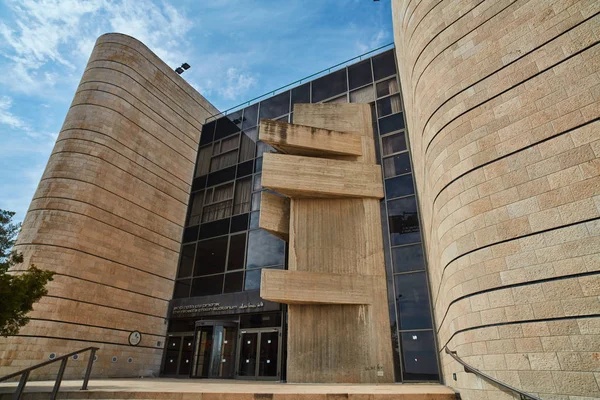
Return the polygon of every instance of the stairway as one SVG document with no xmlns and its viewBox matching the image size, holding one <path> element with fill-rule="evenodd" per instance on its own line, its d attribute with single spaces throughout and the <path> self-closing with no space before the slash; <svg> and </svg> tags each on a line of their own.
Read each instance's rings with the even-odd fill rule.
<svg viewBox="0 0 600 400">
<path fill-rule="evenodd" d="M 115 379 L 91 380 L 87 391 L 80 391 L 81 380 L 63 381 L 58 399 L 166 399 L 185 400 L 189 399 L 218 400 L 337 400 L 343 399 L 360 400 L 457 400 L 456 394 L 450 389 L 442 385 L 426 384 L 387 384 L 381 385 L 359 384 L 348 385 L 344 384 L 287 384 L 274 382 L 207 380 L 193 380 L 159 378 L 155 379 Z M 54 383 L 53 381 L 29 382 L 22 399 L 37 400 L 47 399 Z M 0 384 L 0 400 L 9 400 L 17 383 Z"/>
</svg>

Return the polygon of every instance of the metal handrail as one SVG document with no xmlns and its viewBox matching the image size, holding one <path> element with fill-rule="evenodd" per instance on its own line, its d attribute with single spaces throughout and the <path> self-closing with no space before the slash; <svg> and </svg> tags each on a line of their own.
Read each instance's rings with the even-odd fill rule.
<svg viewBox="0 0 600 400">
<path fill-rule="evenodd" d="M 342 65 L 347 65 L 348 63 L 357 59 L 362 60 L 362 57 L 373 53 L 380 50 L 394 45 L 394 41 L 362 54 L 317 72 L 288 84 L 267 92 L 261 95 L 234 106 L 226 110 L 210 116 L 205 119 L 205 123 L 218 116 L 226 116 L 230 111 L 235 110 L 243 106 L 249 106 L 253 102 L 267 96 L 272 96 L 283 89 L 289 88 L 297 84 L 302 84 L 302 82 L 326 72 L 330 73 L 332 69 L 336 68 Z"/>
<path fill-rule="evenodd" d="M 456 351 L 452 351 L 447 348 L 449 347 L 444 347 L 445 352 L 464 367 L 464 371 L 468 373 L 472 373 L 479 376 L 484 379 L 490 382 L 514 393 L 519 395 L 520 400 L 543 400 L 538 397 L 522 391 L 514 387 L 500 381 L 469 365 L 465 362 L 458 356 Z"/>
<path fill-rule="evenodd" d="M 68 359 L 74 355 L 88 351 L 91 351 L 84 377 L 83 384 L 80 390 L 87 390 L 87 388 L 96 352 L 100 348 L 96 347 L 89 347 L 40 363 L 17 372 L 5 376 L 0 378 L 0 382 L 4 381 L 17 376 L 21 376 L 19 383 L 15 392 L 13 395 L 13 400 L 20 400 L 31 371 L 56 362 L 61 361 L 54 387 L 50 395 L 50 400 L 55 400 L 61 384 Z"/>
</svg>

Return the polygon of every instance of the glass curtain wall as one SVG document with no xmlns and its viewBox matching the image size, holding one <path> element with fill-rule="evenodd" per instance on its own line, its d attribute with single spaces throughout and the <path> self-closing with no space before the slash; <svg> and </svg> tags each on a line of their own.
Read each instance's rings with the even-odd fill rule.
<svg viewBox="0 0 600 400">
<path fill-rule="evenodd" d="M 381 203 L 386 262 L 392 338 L 397 381 L 439 381 L 439 369 L 433 329 L 431 306 L 415 191 L 401 93 L 394 52 L 390 50 L 281 93 L 214 121 L 207 122 L 203 127 L 175 289 L 174 298 L 190 297 L 259 289 L 261 268 L 286 268 L 286 243 L 258 227 L 261 194 L 264 190 L 261 185 L 262 156 L 266 152 L 276 152 L 272 147 L 257 140 L 259 118 L 293 122 L 293 105 L 297 103 L 339 102 L 369 103 L 372 107 L 377 155 L 382 168 L 386 198 Z"/>
</svg>

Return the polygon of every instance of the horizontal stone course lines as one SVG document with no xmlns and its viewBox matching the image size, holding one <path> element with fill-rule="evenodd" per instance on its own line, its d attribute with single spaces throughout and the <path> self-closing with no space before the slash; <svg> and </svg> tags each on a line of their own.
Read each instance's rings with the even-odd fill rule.
<svg viewBox="0 0 600 400">
<path fill-rule="evenodd" d="M 122 159 L 119 154 L 103 151 L 103 149 L 98 150 L 96 145 L 83 144 L 72 139 L 68 139 L 56 144 L 52 154 L 70 153 L 93 157 L 109 164 L 135 179 L 139 180 L 157 190 L 161 193 L 170 197 L 180 203 L 187 205 L 185 198 L 189 198 L 186 192 L 176 188 L 174 190 L 168 185 L 166 181 L 160 179 L 156 179 L 152 176 L 142 181 L 139 177 L 141 171 L 136 171 L 137 167 L 133 162 L 126 166 L 121 163 Z"/>
<path fill-rule="evenodd" d="M 517 4 L 517 0 L 504 0 L 506 1 L 494 2 L 498 9 L 493 9 L 489 8 L 485 10 L 488 14 L 482 13 L 483 17 L 481 21 L 475 18 L 470 20 L 466 19 L 467 23 L 476 24 L 474 27 L 468 26 L 464 29 L 464 33 L 457 28 L 455 31 L 463 34 L 452 42 L 444 45 L 446 46 L 442 49 L 436 49 L 431 54 L 435 54 L 421 70 L 416 80 L 414 87 L 414 92 L 415 94 L 423 77 L 428 70 L 434 70 L 434 62 L 440 63 L 444 62 L 448 62 L 448 60 L 441 60 L 440 57 L 445 54 L 446 51 L 456 45 L 458 48 L 458 43 L 462 40 L 468 38 L 472 40 L 473 34 L 474 31 L 484 26 L 498 16 L 509 9 L 512 5 Z M 457 51 L 455 49 L 452 56 L 452 58 Z M 415 70 L 418 63 L 415 63 Z M 423 90 L 426 90 L 430 87 L 427 87 Z"/>
<path fill-rule="evenodd" d="M 122 119 L 121 124 L 138 127 L 134 130 L 140 131 L 151 136 L 157 141 L 159 146 L 164 146 L 181 158 L 191 163 L 196 162 L 193 158 L 195 150 L 192 146 L 188 145 L 184 148 L 178 145 L 182 143 L 175 143 L 171 145 L 167 143 L 168 137 L 162 138 L 165 129 L 157 123 L 145 118 L 139 123 L 135 120 L 139 117 L 132 112 L 124 108 L 121 110 L 114 108 L 116 104 L 111 101 L 118 97 L 106 92 L 94 91 L 78 91 L 75 95 L 73 102 L 70 109 L 74 109 L 79 107 L 92 108 L 98 108 L 106 110 L 110 116 L 111 120 Z M 122 99 L 117 100 L 120 104 Z"/>
<path fill-rule="evenodd" d="M 31 263 L 56 272 L 55 279 L 48 286 L 49 293 L 35 305 L 31 321 L 19 334 L 0 343 L 0 375 L 46 360 L 51 352 L 62 354 L 94 344 L 101 348 L 93 372 L 95 376 L 145 376 L 158 374 L 167 326 L 164 322 L 172 293 L 202 122 L 218 111 L 171 69 L 140 43 L 124 35 L 108 34 L 97 41 L 25 220 L 15 248 L 24 253 L 24 264 L 15 268 L 21 270 Z M 141 345 L 135 348 L 128 344 L 129 333 L 135 330 L 143 332 Z M 66 376 L 77 377 L 82 373 L 72 362 Z M 34 379 L 50 376 L 52 371 L 37 371 Z M 123 359 L 113 362 L 112 356 Z"/>
<path fill-rule="evenodd" d="M 78 140 L 94 144 L 97 146 L 105 147 L 113 151 L 122 157 L 136 164 L 153 175 L 176 188 L 186 192 L 190 191 L 190 184 L 180 178 L 149 159 L 145 156 L 128 147 L 125 143 L 120 142 L 114 138 L 102 132 L 88 129 L 74 128 L 63 129 L 59 135 L 56 143 L 71 140 L 77 141 Z"/>
<path fill-rule="evenodd" d="M 56 199 L 40 198 L 38 202 L 35 198 L 32 202 L 28 211 L 41 211 L 45 210 L 61 212 L 67 212 L 85 217 L 132 235 L 138 238 L 163 248 L 166 250 L 175 252 L 179 255 L 179 251 L 170 240 L 167 245 L 160 244 L 139 234 L 134 233 L 129 230 L 111 224 L 100 218 L 92 217 L 84 212 L 88 210 L 83 210 L 83 206 L 79 207 L 82 211 L 76 211 L 78 207 L 74 207 L 67 204 L 72 201 L 69 199 Z M 111 219 L 114 217 L 109 215 L 107 219 Z M 114 219 L 116 223 L 121 222 L 114 218 Z M 85 208 L 89 208 L 89 205 L 85 205 Z M 143 232 L 147 234 L 149 232 Z M 98 209 L 94 207 L 93 209 Z"/>
<path fill-rule="evenodd" d="M 414 59 L 410 58 L 407 64 L 411 66 L 411 77 L 414 76 L 416 66 L 421 57 L 433 42 L 445 32 L 454 28 L 454 24 L 459 22 L 463 18 L 475 18 L 475 9 L 482 5 L 489 5 L 490 3 L 483 0 L 465 0 L 465 6 L 458 2 L 451 3 L 443 1 L 439 4 L 445 5 L 442 9 L 431 15 L 432 23 L 422 27 L 422 29 L 427 29 L 427 33 L 421 30 L 420 35 L 417 35 L 414 41 L 411 38 L 409 46 L 416 51 L 418 51 Z M 465 12 L 461 12 L 463 8 L 468 10 Z M 428 41 L 423 45 L 421 41 Z M 451 8 L 450 12 L 447 8 Z"/>
<path fill-rule="evenodd" d="M 177 141 L 174 145 L 177 147 L 178 142 L 192 149 L 194 149 L 198 139 L 194 137 L 191 137 L 182 132 L 179 128 L 158 114 L 129 93 L 121 88 L 109 82 L 93 81 L 89 80 L 81 83 L 77 93 L 83 94 L 87 92 L 95 94 L 100 93 L 104 95 L 111 95 L 119 98 L 125 109 L 129 109 L 132 113 L 144 115 L 151 121 L 159 126 L 166 132 L 170 133 Z"/>
<path fill-rule="evenodd" d="M 413 30 L 414 21 L 399 23 L 406 11 L 406 1 L 392 1 L 397 56 L 407 120 L 407 126 L 426 249 L 440 358 L 446 383 L 455 388 L 465 400 L 498 400 L 508 398 L 497 387 L 467 372 L 443 351 L 446 345 L 469 364 L 506 383 L 544 398 L 600 398 L 600 360 L 597 356 L 600 333 L 600 87 L 600 3 L 592 0 L 528 0 L 473 3 L 460 0 L 444 0 Z"/>
<path fill-rule="evenodd" d="M 516 77 L 525 73 L 529 73 L 530 66 L 534 63 L 538 66 L 538 72 L 543 69 L 552 58 L 548 60 L 540 59 L 538 51 L 542 50 L 546 53 L 554 53 L 559 54 L 563 52 L 561 46 L 565 36 L 582 25 L 597 17 L 597 13 L 582 21 L 574 22 L 557 36 L 553 36 L 536 47 L 525 52 L 520 52 L 520 56 L 513 59 L 498 69 L 492 71 L 487 75 L 475 81 L 470 80 L 463 83 L 463 88 L 451 95 L 434 110 L 425 122 L 424 126 L 439 131 L 451 120 L 444 122 L 443 117 L 448 116 L 454 119 L 458 117 L 459 113 L 469 109 L 482 98 L 490 99 L 496 93 L 501 93 L 514 82 Z M 552 49 L 544 49 L 551 45 L 555 47 Z M 442 128 L 434 128 L 440 124 Z M 547 61 L 541 65 L 540 61 Z M 434 116 L 439 116 L 435 121 Z M 446 114 L 441 113 L 446 110 Z"/>
<path fill-rule="evenodd" d="M 421 18 L 419 18 L 419 19 L 411 33 L 408 40 L 411 41 L 416 31 L 427 16 L 431 14 L 435 9 L 435 8 L 443 3 L 443 0 L 435 0 L 431 2 L 433 5 L 430 4 L 430 6 Z M 409 25 L 412 20 L 413 19 L 409 20 Z"/>
<path fill-rule="evenodd" d="M 95 208 L 102 210 L 148 230 L 153 233 L 161 236 L 173 241 L 179 241 L 182 233 L 182 227 L 135 204 L 126 199 L 95 184 L 71 178 L 52 178 L 41 181 L 34 195 L 34 200 L 38 200 L 44 198 L 57 198 L 68 199 L 86 204 L 93 204 Z"/>
<path fill-rule="evenodd" d="M 127 97 L 132 99 L 139 107 L 143 107 L 145 111 L 151 113 L 153 117 L 162 120 L 174 128 L 184 137 L 197 141 L 200 134 L 200 129 L 197 122 L 188 120 L 189 116 L 184 110 L 179 108 L 177 104 L 173 104 L 173 100 L 162 93 L 153 93 L 150 89 L 152 83 L 124 64 L 108 60 L 104 61 L 96 60 L 89 64 L 84 73 L 82 80 L 83 87 L 99 87 L 104 84 L 105 89 L 111 89 L 127 95 Z M 159 114 L 154 110 L 169 109 L 171 112 L 163 112 Z"/>
<path fill-rule="evenodd" d="M 172 212 L 172 210 L 168 210 L 160 209 L 155 203 L 147 204 L 147 206 L 156 209 L 154 210 L 147 208 L 142 205 L 137 203 L 135 198 L 126 192 L 123 193 L 128 196 L 127 197 L 116 195 L 120 190 L 110 190 L 103 187 L 96 183 L 81 179 L 77 179 L 76 176 L 80 176 L 70 169 L 51 173 L 42 177 L 41 182 L 50 181 L 52 182 L 56 180 L 67 181 L 73 181 L 81 183 L 84 186 L 89 185 L 99 189 L 124 200 L 128 203 L 143 210 L 154 214 L 159 218 L 179 228 L 184 227 L 173 220 L 172 216 L 166 216 L 153 212 L 156 211 Z M 83 160 L 79 160 L 78 164 L 83 167 L 92 163 L 83 162 Z M 49 164 L 61 164 L 60 160 L 55 163 L 51 156 Z M 88 177 L 91 179 L 95 177 L 92 171 L 89 171 Z M 179 204 L 174 208 L 178 209 L 185 208 L 183 205 Z M 89 159 L 85 161 L 95 161 Z M 127 187 L 122 185 L 122 189 Z"/>
<path fill-rule="evenodd" d="M 141 58 L 147 60 L 156 69 L 162 72 L 160 76 L 161 80 L 155 78 L 156 71 L 152 71 L 151 76 L 153 76 L 152 81 L 154 84 L 168 82 L 172 85 L 167 92 L 173 96 L 182 96 L 178 100 L 183 100 L 180 105 L 188 109 L 192 116 L 197 113 L 196 106 L 200 106 L 205 112 L 213 114 L 220 112 L 216 108 L 187 83 L 183 78 L 178 75 L 174 74 L 172 69 L 144 45 L 144 52 L 140 52 L 139 43 L 136 39 L 121 35 L 118 41 L 113 40 L 115 35 L 107 34 L 98 38 L 96 47 L 94 47 L 99 49 L 108 46 L 112 47 L 110 54 L 114 55 L 119 53 L 114 48 L 126 48 L 136 53 L 132 59 L 128 59 L 128 65 L 133 68 Z M 204 122 L 202 117 L 198 122 L 202 125 Z M 191 99 L 195 105 L 187 101 Z M 149 56 L 155 59 L 150 61 Z M 182 93 L 185 93 L 185 98 Z"/>
<path fill-rule="evenodd" d="M 178 258 L 178 253 L 157 246 L 147 242 L 140 242 L 140 239 L 126 232 L 115 229 L 91 219 L 65 211 L 46 210 L 46 212 L 40 211 L 31 211 L 31 217 L 23 223 L 23 230 L 19 237 L 23 243 L 29 243 L 65 246 L 108 259 L 117 259 L 122 258 L 126 260 L 128 264 L 140 270 L 144 270 L 159 275 L 163 267 L 156 261 L 169 262 L 176 262 Z M 48 226 L 47 219 L 51 215 L 54 223 L 51 230 Z M 145 251 L 140 253 L 138 249 L 142 247 Z"/>
<path fill-rule="evenodd" d="M 597 54 L 591 51 L 599 42 L 595 42 L 568 57 L 529 77 L 515 85 L 509 87 L 472 107 L 437 131 L 428 143 L 426 153 L 435 139 L 439 138 L 440 154 L 432 154 L 433 159 L 431 166 L 436 177 L 436 186 L 438 182 L 439 171 L 449 170 L 453 167 L 472 160 L 477 160 L 476 155 L 480 158 L 490 157 L 497 152 L 499 156 L 515 141 L 514 136 L 507 136 L 507 132 L 512 131 L 521 132 L 530 129 L 531 121 L 554 124 L 563 120 L 568 113 L 568 107 L 557 108 L 558 105 L 551 103 L 540 103 L 539 99 L 554 92 L 565 93 L 561 86 L 578 80 L 582 80 L 581 73 L 574 73 L 566 68 L 581 62 L 581 60 L 572 60 L 589 49 L 591 54 Z M 537 91 L 514 96 L 519 101 L 510 103 L 504 101 L 503 96 L 509 97 L 511 91 L 523 91 L 521 85 L 526 83 L 536 87 Z M 511 109 L 502 109 L 503 119 L 500 124 L 493 118 L 502 107 Z M 577 92 L 556 100 L 568 100 L 580 94 Z M 568 63 L 562 71 L 562 76 L 555 73 L 559 66 L 563 67 L 562 63 Z M 511 112 L 516 111 L 516 107 L 521 107 L 521 111 L 505 119 Z M 471 119 L 466 115 L 471 112 L 475 112 L 475 118 Z M 475 129 L 469 132 L 473 138 L 463 136 L 470 129 Z M 552 84 L 548 84 L 548 78 L 545 74 L 552 76 Z M 484 105 L 486 110 L 482 115 L 480 107 Z M 464 145 L 470 138 L 469 149 Z M 581 92 L 587 91 L 588 87 L 582 87 Z M 473 125 L 476 121 L 480 120 L 481 124 Z M 555 111 L 551 114 L 547 116 L 548 111 Z M 447 133 L 440 138 L 440 133 Z M 594 78 L 595 73 L 589 75 Z M 448 148 L 450 141 L 452 146 Z M 448 128 L 447 132 L 443 129 Z M 450 127 L 453 122 L 454 126 Z"/>
<path fill-rule="evenodd" d="M 98 71 L 97 73 L 107 81 L 109 80 L 107 76 L 111 76 L 110 80 L 115 80 L 123 82 L 127 80 L 133 81 L 137 84 L 126 89 L 138 98 L 144 96 L 145 93 L 159 103 L 161 108 L 164 107 L 169 108 L 172 112 L 162 116 L 174 124 L 180 124 L 179 128 L 189 137 L 196 138 L 195 133 L 193 136 L 184 132 L 189 129 L 193 132 L 200 134 L 201 128 L 198 127 L 199 122 L 195 120 L 190 121 L 193 116 L 191 115 L 171 98 L 153 85 L 151 81 L 147 79 L 129 66 L 123 63 L 114 60 L 102 59 L 98 59 L 90 61 L 84 72 L 91 71 Z M 123 77 L 114 76 L 116 74 L 123 75 Z M 154 104 L 154 100 L 150 101 Z M 157 89 L 153 91 L 150 89 Z"/>
<path fill-rule="evenodd" d="M 108 260 L 93 254 L 89 254 L 62 246 L 56 246 L 40 244 L 31 244 L 19 243 L 20 248 L 25 258 L 24 264 L 45 265 L 58 273 L 92 281 L 101 284 L 113 286 L 117 288 L 130 290 L 136 293 L 146 292 L 156 298 L 169 298 L 172 294 L 172 278 L 161 276 L 114 261 Z M 81 266 L 76 269 L 70 269 L 70 265 L 76 257 L 81 257 Z M 131 277 L 131 279 L 119 278 L 125 276 Z M 101 271 L 99 266 L 103 267 Z"/>
<path fill-rule="evenodd" d="M 600 224 L 600 218 L 583 224 L 578 223 L 565 227 L 559 227 L 506 242 L 475 250 L 467 256 L 456 259 L 447 266 L 448 273 L 442 274 L 442 280 L 439 286 L 447 288 L 444 292 L 433 292 L 433 298 L 438 312 L 446 310 L 452 299 L 457 299 L 478 291 L 492 290 L 500 285 L 509 285 L 576 274 L 584 274 L 597 271 L 600 265 L 594 261 L 595 247 L 600 246 L 600 235 L 597 228 Z M 574 252 L 573 246 L 581 245 L 580 240 L 587 236 L 590 243 Z"/>
</svg>

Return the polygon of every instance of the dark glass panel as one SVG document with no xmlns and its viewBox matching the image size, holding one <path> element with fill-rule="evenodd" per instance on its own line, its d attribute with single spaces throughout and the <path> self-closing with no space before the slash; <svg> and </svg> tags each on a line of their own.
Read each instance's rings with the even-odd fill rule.
<svg viewBox="0 0 600 400">
<path fill-rule="evenodd" d="M 207 179 L 208 175 L 204 175 L 194 179 L 192 185 L 192 192 L 204 189 L 206 187 Z"/>
<path fill-rule="evenodd" d="M 310 99 L 310 83 L 307 83 L 293 89 L 292 90 L 291 98 L 292 106 L 292 112 L 293 110 L 293 105 L 298 103 L 302 103 L 306 104 L 311 102 Z"/>
<path fill-rule="evenodd" d="M 175 286 L 173 298 L 177 299 L 178 298 L 185 298 L 189 297 L 189 295 L 191 284 L 191 279 L 185 279 L 181 280 L 178 280 L 175 282 Z"/>
<path fill-rule="evenodd" d="M 403 117 L 403 113 L 398 113 L 379 119 L 379 130 L 380 136 L 394 131 L 399 130 L 405 129 L 405 126 Z"/>
<path fill-rule="evenodd" d="M 207 186 L 212 186 L 235 179 L 236 171 L 236 165 L 228 168 L 217 171 L 209 174 L 207 181 Z"/>
<path fill-rule="evenodd" d="M 439 381 L 438 363 L 437 362 L 435 344 L 432 331 L 419 331 L 415 332 L 405 332 L 401 333 L 401 339 L 403 351 L 403 379 L 407 381 Z"/>
<path fill-rule="evenodd" d="M 372 102 L 375 100 L 374 95 L 374 90 L 372 85 L 369 85 L 360 89 L 350 92 L 350 102 L 353 103 L 364 103 L 364 104 Z"/>
<path fill-rule="evenodd" d="M 272 377 L 277 376 L 278 357 L 279 353 L 278 349 L 279 345 L 279 331 L 273 331 L 271 332 L 262 332 L 259 353 L 259 365 L 258 376 L 270 376 Z"/>
<path fill-rule="evenodd" d="M 259 226 L 259 216 L 260 212 L 259 211 L 255 211 L 255 212 L 250 213 L 250 224 L 249 229 L 257 229 Z"/>
<path fill-rule="evenodd" d="M 246 214 L 242 214 L 232 217 L 231 222 L 230 232 L 232 233 L 247 230 L 248 228 L 248 219 L 249 214 L 247 212 Z"/>
<path fill-rule="evenodd" d="M 421 244 L 392 248 L 392 254 L 394 266 L 394 272 L 397 273 L 407 272 L 421 270 L 425 269 L 422 247 Z"/>
<path fill-rule="evenodd" d="M 246 247 L 246 233 L 230 236 L 229 250 L 228 265 L 227 270 L 236 270 L 244 268 L 244 259 Z"/>
<path fill-rule="evenodd" d="M 243 287 L 243 272 L 242 271 L 236 272 L 226 274 L 225 276 L 224 293 L 229 293 L 238 292 L 242 291 Z"/>
<path fill-rule="evenodd" d="M 214 132 L 216 124 L 216 120 L 208 123 L 203 126 L 202 128 L 199 145 L 201 146 L 212 142 L 214 137 Z"/>
<path fill-rule="evenodd" d="M 388 212 L 390 236 L 393 245 L 397 245 L 420 242 L 421 238 L 415 196 L 403 198 L 388 202 Z"/>
<path fill-rule="evenodd" d="M 384 174 L 386 178 L 411 172 L 411 168 L 410 159 L 408 152 L 404 153 L 390 157 L 384 159 Z"/>
<path fill-rule="evenodd" d="M 253 270 L 249 270 L 245 272 L 245 278 L 244 291 L 255 290 L 260 289 L 261 273 L 261 269 L 257 269 Z"/>
<path fill-rule="evenodd" d="M 194 330 L 194 320 L 169 320 L 169 324 L 168 331 L 171 332 L 189 332 Z"/>
<path fill-rule="evenodd" d="M 236 150 L 221 154 L 212 158 L 210 165 L 210 172 L 218 171 L 223 169 L 237 164 L 238 150 Z"/>
<path fill-rule="evenodd" d="M 253 173 L 253 160 L 251 160 L 246 162 L 238 164 L 237 169 L 237 177 L 243 177 Z"/>
<path fill-rule="evenodd" d="M 232 135 L 236 133 L 240 130 L 236 124 L 229 119 L 230 118 L 226 116 L 217 120 L 217 123 L 216 127 L 214 140 L 219 140 L 228 136 Z"/>
<path fill-rule="evenodd" d="M 179 354 L 180 345 L 182 338 L 178 336 L 168 338 L 166 343 L 165 358 L 163 370 L 163 374 L 168 375 L 175 375 L 177 374 Z"/>
<path fill-rule="evenodd" d="M 224 275 L 222 274 L 210 276 L 197 278 L 193 279 L 192 286 L 191 297 L 213 295 L 222 293 Z"/>
<path fill-rule="evenodd" d="M 237 129 L 241 129 L 242 125 L 242 110 L 238 110 L 238 111 L 232 113 L 227 115 L 227 117 L 239 128 Z"/>
<path fill-rule="evenodd" d="M 371 64 L 370 60 L 365 60 L 363 61 L 348 67 L 348 74 L 349 84 L 350 90 L 360 87 L 372 82 Z"/>
<path fill-rule="evenodd" d="M 257 211 L 260 209 L 261 197 L 261 192 L 257 192 L 252 194 L 252 200 L 251 211 Z"/>
<path fill-rule="evenodd" d="M 251 106 L 244 109 L 243 119 L 243 123 L 242 126 L 244 129 L 253 127 L 257 125 L 258 123 L 258 104 L 255 104 Z"/>
<path fill-rule="evenodd" d="M 390 199 L 409 195 L 414 194 L 414 188 L 412 174 L 408 174 L 385 180 L 386 198 Z"/>
<path fill-rule="evenodd" d="M 177 278 L 182 278 L 187 277 L 192 275 L 194 260 L 195 249 L 196 245 L 194 243 L 189 245 L 184 245 L 182 248 L 179 268 Z"/>
<path fill-rule="evenodd" d="M 277 151 L 271 146 L 263 142 L 259 141 L 258 143 L 257 141 L 257 157 L 261 157 L 265 153 L 276 153 Z"/>
<path fill-rule="evenodd" d="M 262 164 L 263 158 L 261 157 L 254 160 L 256 161 L 255 166 L 255 171 L 253 172 L 258 172 L 262 171 Z"/>
<path fill-rule="evenodd" d="M 242 162 L 253 159 L 255 156 L 256 145 L 255 140 L 252 140 L 246 133 L 242 133 L 241 138 L 240 153 L 239 158 L 239 162 Z"/>
<path fill-rule="evenodd" d="M 253 128 L 248 128 L 244 130 L 244 133 L 251 141 L 256 142 L 258 139 L 258 127 L 251 127 Z"/>
<path fill-rule="evenodd" d="M 248 177 L 243 179 L 238 179 L 236 183 L 233 214 L 240 214 L 249 212 L 250 208 L 252 187 L 252 177 Z"/>
<path fill-rule="evenodd" d="M 388 95 L 393 94 L 398 92 L 398 84 L 396 79 L 395 77 L 388 80 L 383 81 L 376 84 L 376 88 L 377 98 L 382 97 Z"/>
<path fill-rule="evenodd" d="M 262 187 L 261 184 L 261 180 L 262 174 L 258 174 L 254 176 L 254 181 L 252 190 L 255 191 L 260 191 Z"/>
<path fill-rule="evenodd" d="M 248 252 L 246 264 L 246 268 L 254 268 L 275 265 L 280 265 L 285 263 L 285 242 L 264 230 L 254 230 L 249 232 L 248 247 Z"/>
<path fill-rule="evenodd" d="M 260 103 L 260 119 L 272 119 L 281 116 L 281 115 L 289 113 L 290 99 L 290 92 L 289 90 L 275 96 L 269 98 L 265 100 Z"/>
<path fill-rule="evenodd" d="M 214 145 L 210 145 L 199 148 L 196 166 L 194 177 L 197 177 L 208 174 L 211 162 L 211 158 L 213 150 Z"/>
<path fill-rule="evenodd" d="M 345 67 L 344 69 L 337 71 L 317 79 L 312 82 L 312 102 L 315 103 L 334 96 L 342 93 L 347 90 L 346 73 Z"/>
<path fill-rule="evenodd" d="M 396 134 L 384 137 L 382 139 L 383 155 L 386 156 L 398 152 L 406 150 L 407 148 L 405 137 L 405 133 L 401 132 Z"/>
<path fill-rule="evenodd" d="M 388 115 L 397 113 L 402 111 L 401 99 L 399 95 L 393 95 L 377 101 L 378 116 L 381 118 Z"/>
<path fill-rule="evenodd" d="M 388 76 L 396 74 L 396 69 L 393 50 L 389 50 L 372 58 L 373 64 L 373 68 L 374 78 L 376 81 L 384 78 Z"/>
<path fill-rule="evenodd" d="M 205 239 L 209 238 L 223 235 L 228 233 L 230 224 L 230 218 L 227 218 L 219 220 L 203 224 L 201 226 L 199 238 L 201 239 Z"/>
<path fill-rule="evenodd" d="M 188 218 L 186 224 L 186 226 L 194 225 L 198 225 L 201 221 L 202 212 L 204 203 L 204 191 L 198 191 L 200 192 L 193 193 L 190 198 L 190 202 L 188 208 Z"/>
<path fill-rule="evenodd" d="M 199 226 L 193 226 L 184 229 L 183 239 L 183 243 L 195 241 L 198 239 Z"/>
<path fill-rule="evenodd" d="M 430 329 L 432 326 L 428 292 L 425 272 L 417 272 L 414 273 L 398 275 L 394 276 L 396 292 L 396 301 L 399 320 L 399 330 L 424 329 Z"/>
<path fill-rule="evenodd" d="M 259 333 L 253 332 L 241 332 L 240 347 L 239 365 L 238 372 L 239 376 L 250 376 L 254 377 L 256 373 L 258 338 Z"/>
<path fill-rule="evenodd" d="M 240 328 L 244 329 L 251 328 L 277 327 L 281 326 L 281 312 L 275 312 L 273 313 L 249 314 L 244 314 L 240 315 Z"/>
<path fill-rule="evenodd" d="M 197 244 L 196 260 L 194 272 L 194 276 L 207 275 L 224 272 L 225 270 L 225 262 L 226 258 L 228 237 L 222 237 L 214 239 L 201 241 Z"/>
</svg>

